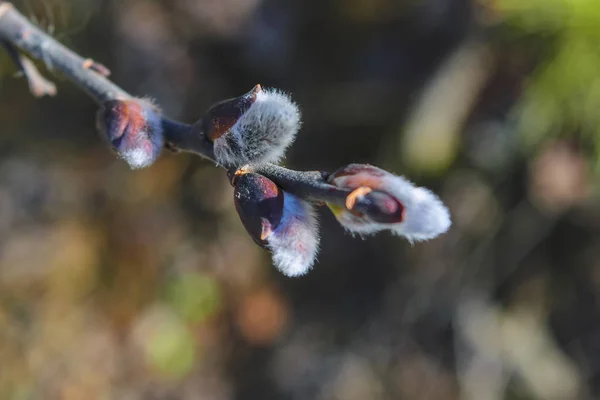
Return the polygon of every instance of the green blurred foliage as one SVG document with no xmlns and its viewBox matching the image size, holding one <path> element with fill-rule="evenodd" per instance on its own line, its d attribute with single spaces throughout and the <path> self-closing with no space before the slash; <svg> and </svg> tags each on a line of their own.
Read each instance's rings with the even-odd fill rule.
<svg viewBox="0 0 600 400">
<path fill-rule="evenodd" d="M 175 321 L 161 325 L 161 329 L 156 331 L 149 339 L 147 343 L 147 355 L 151 365 L 155 367 L 160 373 L 168 377 L 181 379 L 187 375 L 193 367 L 196 359 L 196 350 L 194 340 L 188 329 Z"/>
<path fill-rule="evenodd" d="M 215 278 L 207 275 L 194 272 L 179 275 L 166 284 L 166 295 L 167 301 L 174 310 L 185 320 L 191 323 L 197 323 L 203 321 L 218 311 L 221 299 L 219 284 Z"/>
<path fill-rule="evenodd" d="M 498 0 L 491 4 L 508 26 L 524 35 L 537 35 L 552 44 L 549 57 L 543 60 L 527 84 L 525 92 L 518 104 L 515 113 L 520 131 L 528 147 L 536 146 L 543 140 L 555 137 L 571 137 L 579 135 L 595 146 L 596 160 L 600 155 L 600 74 L 600 9 L 600 3 L 594 0 L 560 0 L 538 1 Z"/>
</svg>

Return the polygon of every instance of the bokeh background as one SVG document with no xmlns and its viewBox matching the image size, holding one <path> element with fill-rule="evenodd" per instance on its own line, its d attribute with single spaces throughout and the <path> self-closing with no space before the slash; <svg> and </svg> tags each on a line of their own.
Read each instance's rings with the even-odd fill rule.
<svg viewBox="0 0 600 400">
<path fill-rule="evenodd" d="M 95 104 L 70 83 L 58 78 L 58 97 L 34 100 L 4 54 L 0 64 L 0 400 L 273 399 L 374 400 L 395 399 L 600 399 L 600 1 L 590 0 L 31 0 L 15 3 L 22 12 L 76 51 L 110 67 L 113 79 L 131 93 L 155 98 L 168 115 L 192 123 L 214 102 L 244 93 L 257 83 L 290 91 L 303 110 L 303 129 L 284 163 L 294 168 L 332 170 L 351 162 L 371 162 L 435 190 L 451 208 L 454 224 L 449 233 L 429 243 L 412 245 L 386 233 L 360 240 L 345 233 L 326 209 L 321 213 L 322 248 L 316 268 L 303 278 L 287 279 L 270 265 L 269 254 L 253 244 L 234 211 L 232 191 L 222 170 L 194 156 L 166 154 L 151 168 L 132 172 L 103 146 L 94 129 Z"/>
</svg>

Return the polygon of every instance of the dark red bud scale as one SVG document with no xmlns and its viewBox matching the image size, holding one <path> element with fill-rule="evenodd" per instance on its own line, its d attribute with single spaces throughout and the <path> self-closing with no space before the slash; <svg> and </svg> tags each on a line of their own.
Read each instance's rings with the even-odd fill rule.
<svg viewBox="0 0 600 400">
<path fill-rule="evenodd" d="M 359 187 L 347 196 L 346 202 L 346 206 L 349 211 L 366 215 L 373 221 L 379 223 L 389 223 L 387 224 L 399 223 L 403 221 L 405 209 L 403 205 L 392 196 L 384 192 L 379 191 L 375 191 L 367 187 Z"/>
<path fill-rule="evenodd" d="M 137 102 L 133 101 L 112 100 L 104 103 L 98 115 L 98 124 L 101 131 L 114 149 L 118 148 L 125 135 L 126 132 L 139 132 L 143 130 L 146 123 L 142 108 Z"/>
<path fill-rule="evenodd" d="M 202 121 L 203 130 L 208 138 L 212 141 L 217 139 L 229 131 L 236 123 L 239 119 L 252 105 L 256 100 L 257 96 L 262 90 L 261 85 L 256 85 L 251 91 L 241 96 L 234 98 L 225 100 L 216 104 L 209 109 Z"/>
<path fill-rule="evenodd" d="M 245 228 L 256 243 L 263 247 L 267 245 L 267 239 L 273 230 L 275 230 L 280 223 L 283 214 L 284 198 L 283 191 L 271 180 L 261 175 L 253 173 L 237 174 L 234 181 L 235 186 L 234 193 L 234 201 L 235 207 Z"/>
<path fill-rule="evenodd" d="M 371 165 L 365 164 L 350 164 L 339 169 L 335 172 L 329 175 L 328 179 L 330 182 L 337 178 L 362 174 L 363 175 L 368 175 L 374 178 L 380 178 L 384 176 L 384 171 L 378 168 Z"/>
<path fill-rule="evenodd" d="M 116 154 L 127 162 L 132 169 L 141 168 L 149 166 L 157 159 L 164 144 L 164 138 L 160 112 L 150 101 L 143 99 L 131 99 L 127 100 L 113 100 L 104 102 L 97 114 L 97 127 L 102 137 L 109 143 Z"/>
</svg>

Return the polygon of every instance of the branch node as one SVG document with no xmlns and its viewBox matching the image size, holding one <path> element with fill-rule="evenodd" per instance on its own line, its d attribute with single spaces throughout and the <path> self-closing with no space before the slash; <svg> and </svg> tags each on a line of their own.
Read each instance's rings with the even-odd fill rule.
<svg viewBox="0 0 600 400">
<path fill-rule="evenodd" d="M 32 61 L 25 57 L 24 56 L 22 60 L 23 68 L 23 73 L 27 80 L 29 85 L 30 90 L 34 97 L 38 98 L 46 95 L 51 96 L 55 96 L 57 92 L 56 85 L 51 81 L 47 79 L 41 74 Z"/>
<path fill-rule="evenodd" d="M 94 61 L 93 59 L 89 58 L 85 60 L 84 59 L 83 65 L 82 65 L 84 69 L 88 69 L 93 71 L 99 74 L 104 77 L 108 77 L 111 73 L 109 69 L 105 66 L 104 65 Z"/>
</svg>

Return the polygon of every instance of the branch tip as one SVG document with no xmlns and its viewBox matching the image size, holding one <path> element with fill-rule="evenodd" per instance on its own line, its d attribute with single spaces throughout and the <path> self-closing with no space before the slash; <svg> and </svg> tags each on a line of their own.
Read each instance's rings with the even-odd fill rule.
<svg viewBox="0 0 600 400">
<path fill-rule="evenodd" d="M 57 94 L 57 89 L 55 84 L 51 81 L 45 78 L 39 71 L 31 60 L 25 57 L 24 56 L 22 60 L 23 66 L 23 72 L 28 82 L 30 90 L 33 96 L 37 98 L 42 97 L 47 95 L 52 97 Z"/>
</svg>

